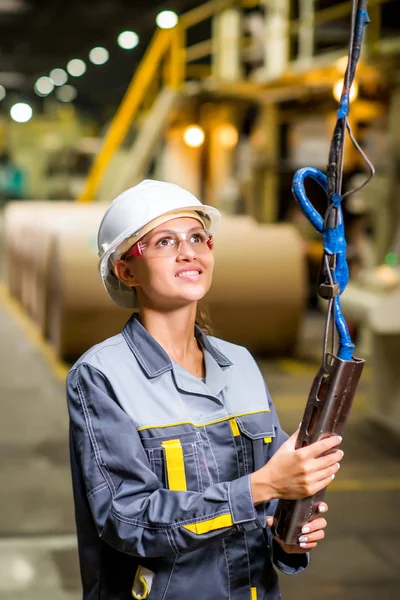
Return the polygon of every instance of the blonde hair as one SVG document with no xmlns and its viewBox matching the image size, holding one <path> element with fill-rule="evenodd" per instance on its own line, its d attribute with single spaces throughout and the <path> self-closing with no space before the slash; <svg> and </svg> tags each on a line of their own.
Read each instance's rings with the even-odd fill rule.
<svg viewBox="0 0 400 600">
<path fill-rule="evenodd" d="M 208 309 L 202 304 L 198 304 L 197 306 L 196 319 L 196 323 L 202 330 L 206 335 L 214 335 L 213 327 L 211 319 L 209 313 Z"/>
</svg>

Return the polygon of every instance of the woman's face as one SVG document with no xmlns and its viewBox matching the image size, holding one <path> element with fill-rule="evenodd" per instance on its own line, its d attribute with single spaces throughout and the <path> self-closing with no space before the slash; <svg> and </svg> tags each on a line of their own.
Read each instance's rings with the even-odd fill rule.
<svg viewBox="0 0 400 600">
<path fill-rule="evenodd" d="M 208 291 L 211 285 L 214 262 L 212 250 L 206 245 L 198 243 L 190 244 L 188 238 L 197 241 L 196 233 L 203 231 L 202 223 L 195 218 L 185 217 L 172 219 L 160 225 L 144 236 L 140 241 L 144 246 L 143 255 L 129 258 L 125 263 L 130 272 L 131 282 L 126 284 L 135 286 L 140 304 L 165 309 L 183 306 L 201 299 Z M 170 244 L 176 234 L 182 240 L 178 251 L 165 255 L 163 249 Z M 124 268 L 118 273 L 122 279 Z M 146 253 L 146 242 L 148 244 Z"/>
</svg>

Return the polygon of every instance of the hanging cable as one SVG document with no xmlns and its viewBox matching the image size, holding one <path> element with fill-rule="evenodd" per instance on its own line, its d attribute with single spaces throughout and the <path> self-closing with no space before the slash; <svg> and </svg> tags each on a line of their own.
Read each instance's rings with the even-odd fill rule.
<svg viewBox="0 0 400 600">
<path fill-rule="evenodd" d="M 311 168 L 300 169 L 295 175 L 292 188 L 295 197 L 303 213 L 322 234 L 323 238 L 324 252 L 320 268 L 319 293 L 325 299 L 333 299 L 334 320 L 339 340 L 338 355 L 341 359 L 348 360 L 352 357 L 354 346 L 351 340 L 346 322 L 342 314 L 340 296 L 347 284 L 349 275 L 346 257 L 346 244 L 341 203 L 343 198 L 363 188 L 370 180 L 375 172 L 374 167 L 354 137 L 348 120 L 350 92 L 360 55 L 364 28 L 369 21 L 366 9 L 366 0 L 353 1 L 349 50 L 349 56 L 337 115 L 337 119 L 329 151 L 329 158 L 326 176 L 317 169 Z M 342 195 L 342 187 L 346 130 L 352 142 L 364 159 L 370 171 L 368 178 L 361 186 Z M 328 198 L 328 206 L 323 219 L 312 206 L 305 193 L 304 184 L 306 178 L 313 178 L 326 191 Z M 325 336 L 324 353 L 326 352 L 327 340 Z"/>
<path fill-rule="evenodd" d="M 352 0 L 352 7 L 350 36 L 347 67 L 328 158 L 327 175 L 313 167 L 302 168 L 295 173 L 292 186 L 294 196 L 304 214 L 323 238 L 323 254 L 318 277 L 318 294 L 328 301 L 328 306 L 324 334 L 321 366 L 313 382 L 296 442 L 297 449 L 329 435 L 342 435 L 364 364 L 363 359 L 353 357 L 354 345 L 341 309 L 340 296 L 348 284 L 349 272 L 346 257 L 346 244 L 343 215 L 341 205 L 343 198 L 363 188 L 374 175 L 374 167 L 354 137 L 348 120 L 350 92 L 360 55 L 364 28 L 369 21 L 366 9 L 366 0 Z M 319 503 L 324 498 L 325 488 L 313 496 L 299 500 L 279 500 L 275 514 L 275 535 L 288 544 L 297 544 L 302 526 L 310 521 L 317 513 Z M 346 132 L 368 166 L 369 174 L 365 182 L 355 190 L 342 194 L 345 142 Z M 319 184 L 327 194 L 328 202 L 324 217 L 318 212 L 307 197 L 304 186 L 306 178 L 311 178 Z M 331 329 L 331 352 L 327 351 Z M 336 351 L 335 330 L 338 334 L 338 347 Z"/>
</svg>

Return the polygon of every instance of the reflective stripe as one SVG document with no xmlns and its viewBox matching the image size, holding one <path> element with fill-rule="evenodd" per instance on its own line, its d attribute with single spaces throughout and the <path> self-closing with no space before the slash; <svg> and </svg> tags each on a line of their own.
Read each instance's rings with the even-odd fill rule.
<svg viewBox="0 0 400 600">
<path fill-rule="evenodd" d="M 170 490 L 181 491 L 187 491 L 183 452 L 182 446 L 179 439 L 169 440 L 161 442 L 165 452 L 168 486 Z"/>
<path fill-rule="evenodd" d="M 233 522 L 232 515 L 230 514 L 225 514 L 206 521 L 190 524 L 182 527 L 196 534 L 200 535 L 214 530 L 232 526 Z"/>
<path fill-rule="evenodd" d="M 262 413 L 270 413 L 270 409 L 262 409 L 260 410 L 241 413 L 218 419 L 204 423 L 195 423 L 188 421 L 170 423 L 159 425 L 151 425 L 140 427 L 136 430 L 141 431 L 149 429 L 155 429 L 171 427 L 181 425 L 191 425 L 195 427 L 203 427 L 214 424 L 222 422 L 237 417 Z"/>
<path fill-rule="evenodd" d="M 139 566 L 137 570 L 131 592 L 132 596 L 135 600 L 143 600 L 148 597 L 151 590 L 154 577 L 155 573 L 148 569 L 141 566 Z"/>
<path fill-rule="evenodd" d="M 237 424 L 236 419 L 232 418 L 229 422 L 234 436 L 238 436 L 240 435 L 240 431 Z"/>
<path fill-rule="evenodd" d="M 252 587 L 251 590 L 251 600 L 257 600 L 257 591 L 256 587 Z"/>
<path fill-rule="evenodd" d="M 272 439 L 271 437 L 264 437 L 264 443 L 269 444 L 267 443 L 271 443 Z"/>
</svg>

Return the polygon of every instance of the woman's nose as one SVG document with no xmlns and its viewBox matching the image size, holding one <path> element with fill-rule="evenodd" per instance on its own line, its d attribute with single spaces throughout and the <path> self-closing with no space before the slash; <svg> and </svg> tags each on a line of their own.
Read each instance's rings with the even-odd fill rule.
<svg viewBox="0 0 400 600">
<path fill-rule="evenodd" d="M 196 254 L 191 244 L 185 239 L 181 239 L 178 246 L 177 253 L 178 257 L 183 258 L 193 258 Z"/>
</svg>

